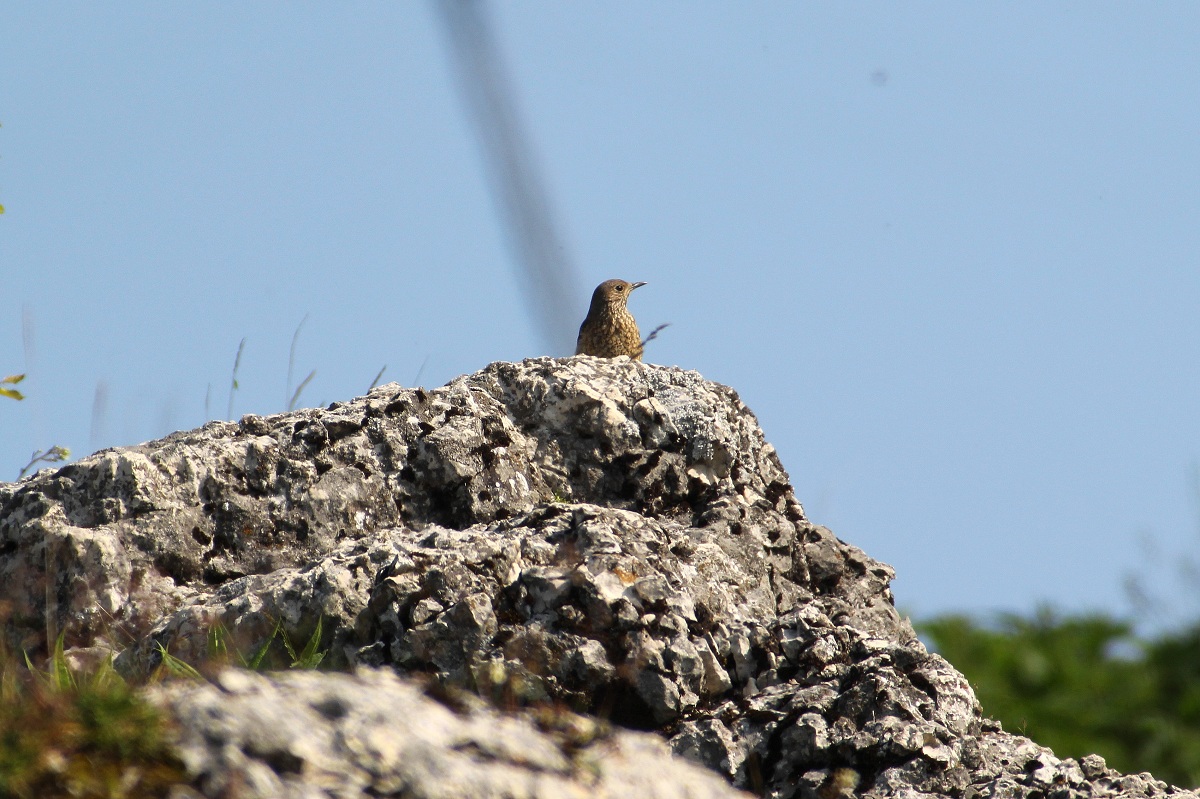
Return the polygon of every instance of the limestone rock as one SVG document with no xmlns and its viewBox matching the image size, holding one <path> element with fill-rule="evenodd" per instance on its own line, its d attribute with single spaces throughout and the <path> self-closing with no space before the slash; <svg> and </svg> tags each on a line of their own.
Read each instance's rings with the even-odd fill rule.
<svg viewBox="0 0 1200 799">
<path fill-rule="evenodd" d="M 688 371 L 627 361 L 578 357 L 495 364 L 434 391 L 383 386 L 363 398 L 330 407 L 206 426 L 137 447 L 105 451 L 59 470 L 0 486 L 0 605 L 8 609 L 9 644 L 30 650 L 60 631 L 77 651 L 119 651 L 118 665 L 134 671 L 154 666 L 160 645 L 188 661 L 202 660 L 215 624 L 247 647 L 281 625 L 297 640 L 322 625 L 331 666 L 386 667 L 484 697 L 501 708 L 566 706 L 621 726 L 659 732 L 676 753 L 713 769 L 733 784 L 771 797 L 898 796 L 1156 796 L 1180 793 L 1148 778 L 1120 777 L 1099 763 L 1067 761 L 986 721 L 965 678 L 922 645 L 891 602 L 892 570 L 807 520 L 773 449 L 736 393 Z M 270 687 L 300 703 L 346 676 L 271 679 Z M 209 692 L 212 703 L 262 712 Z M 281 765 L 261 759 L 279 779 Z"/>
<path fill-rule="evenodd" d="M 267 676 L 245 671 L 225 671 L 211 684 L 159 688 L 151 696 L 181 722 L 176 750 L 203 796 L 249 799 L 276 797 L 356 797 L 401 796 L 413 799 L 487 799 L 500 796 L 533 799 L 628 799 L 733 799 L 746 796 L 711 772 L 671 756 L 665 742 L 649 734 L 618 731 L 571 714 L 547 712 L 536 720 L 503 715 L 464 695 L 452 707 L 435 701 L 389 672 L 361 670 L 352 675 L 294 671 Z"/>
</svg>

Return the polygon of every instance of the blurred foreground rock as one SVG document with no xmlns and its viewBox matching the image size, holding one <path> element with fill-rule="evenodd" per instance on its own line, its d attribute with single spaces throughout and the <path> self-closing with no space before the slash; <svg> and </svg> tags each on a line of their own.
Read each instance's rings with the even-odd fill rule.
<svg viewBox="0 0 1200 799">
<path fill-rule="evenodd" d="M 485 799 L 489 797 L 529 797 L 533 799 L 733 799 L 744 795 L 711 772 L 671 756 L 667 745 L 654 735 L 613 730 L 582 717 L 547 711 L 532 720 L 497 713 L 475 698 L 453 708 L 433 700 L 389 672 L 364 670 L 354 674 L 295 672 L 268 675 L 232 670 L 221 673 L 214 683 L 181 688 L 177 682 L 151 695 L 182 723 L 177 752 L 202 795 L 222 797 L 324 797 L 401 796 L 411 799 Z"/>
<path fill-rule="evenodd" d="M 137 447 L 104 451 L 67 467 L 0 487 L 0 593 L 10 645 L 36 651 L 61 632 L 76 658 L 118 654 L 118 666 L 133 673 L 155 667 L 161 646 L 189 662 L 202 662 L 217 637 L 248 652 L 280 626 L 300 643 L 321 624 L 327 666 L 389 668 L 524 714 L 479 723 L 487 711 L 473 708 L 460 729 L 508 725 L 534 741 L 527 714 L 570 709 L 622 727 L 654 731 L 679 755 L 708 767 L 734 785 L 767 796 L 1090 797 L 1184 795 L 1147 776 L 1121 777 L 1096 758 L 1068 761 L 985 720 L 966 680 L 941 658 L 927 652 L 891 603 L 892 570 L 806 520 L 777 456 L 734 391 L 675 368 L 580 357 L 496 364 L 434 391 L 384 386 L 351 403 L 203 427 Z M 445 779 L 473 785 L 532 785 L 528 780 L 561 780 L 561 793 L 648 775 L 665 782 L 690 778 L 640 739 L 619 735 L 583 748 L 606 776 L 588 784 L 560 744 L 536 743 L 543 755 L 487 754 L 491 745 L 409 721 L 423 713 L 415 688 L 367 669 L 348 675 L 222 676 L 217 687 L 170 686 L 158 694 L 183 724 L 181 748 L 203 795 L 219 797 L 239 772 L 245 796 L 270 796 L 282 784 L 294 795 L 553 795 L 526 788 L 477 793 L 419 793 L 414 772 L 387 770 L 423 751 Z M 266 753 L 253 748 L 289 707 L 312 736 L 284 737 Z M 365 757 L 349 741 L 384 741 L 386 752 Z M 327 774 L 359 774 L 334 791 Z M 378 691 L 381 713 L 355 697 Z M 360 708 L 334 718 L 320 709 L 327 706 Z M 626 783 L 631 796 L 658 795 Z"/>
</svg>

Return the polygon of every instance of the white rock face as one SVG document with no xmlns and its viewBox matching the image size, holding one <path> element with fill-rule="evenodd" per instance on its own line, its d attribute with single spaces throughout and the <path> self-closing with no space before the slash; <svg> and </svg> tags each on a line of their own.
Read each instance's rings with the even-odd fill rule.
<svg viewBox="0 0 1200 799">
<path fill-rule="evenodd" d="M 734 391 L 675 368 L 585 357 L 498 363 L 432 392 L 389 385 L 329 408 L 217 423 L 133 448 L 111 450 L 0 488 L 0 599 L 9 646 L 35 652 L 61 630 L 75 653 L 116 652 L 119 666 L 135 672 L 155 665 L 160 644 L 188 662 L 202 663 L 218 628 L 231 648 L 250 653 L 279 626 L 301 645 L 321 622 L 326 664 L 355 674 L 222 675 L 217 686 L 167 686 L 155 694 L 181 723 L 180 749 L 202 794 L 260 796 L 605 796 L 718 796 L 731 785 L 771 797 L 902 796 L 1090 797 L 1179 795 L 1154 779 L 1122 777 L 1095 760 L 1068 761 L 985 720 L 966 680 L 941 658 L 927 652 L 892 605 L 890 569 L 806 519 L 774 450 Z M 530 725 L 531 713 L 574 718 L 565 707 L 616 726 L 655 731 L 680 755 L 712 770 L 700 773 L 640 735 L 608 734 L 585 741 Z M 454 713 L 391 673 L 429 680 L 451 694 L 466 691 L 518 716 L 477 707 Z"/>
<path fill-rule="evenodd" d="M 542 713 L 538 725 L 531 718 L 501 715 L 466 695 L 454 710 L 424 694 L 419 688 L 387 671 L 367 670 L 346 674 L 295 672 L 263 675 L 241 671 L 222 672 L 213 685 L 172 686 L 156 691 L 154 698 L 184 724 L 178 742 L 179 755 L 205 795 L 251 797 L 334 797 L 401 796 L 417 799 L 484 799 L 488 797 L 527 797 L 531 799 L 628 799 L 732 799 L 746 796 L 713 773 L 671 756 L 666 744 L 656 736 L 613 729 L 561 711 Z"/>
</svg>

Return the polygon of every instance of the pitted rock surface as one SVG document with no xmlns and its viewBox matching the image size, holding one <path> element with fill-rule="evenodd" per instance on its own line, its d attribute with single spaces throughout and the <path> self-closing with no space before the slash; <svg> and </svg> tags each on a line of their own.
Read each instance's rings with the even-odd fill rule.
<svg viewBox="0 0 1200 799">
<path fill-rule="evenodd" d="M 56 471 L 0 486 L 0 597 L 8 608 L 10 645 L 36 648 L 60 630 L 77 652 L 116 651 L 120 667 L 136 671 L 154 665 L 160 645 L 188 661 L 202 660 L 215 624 L 246 645 L 267 638 L 277 623 L 300 639 L 321 623 L 331 665 L 388 667 L 483 696 L 503 708 L 563 706 L 666 736 L 673 750 L 764 796 L 829 798 L 854 791 L 865 796 L 1154 796 L 1181 793 L 1147 777 L 1121 777 L 1095 761 L 1059 761 L 1052 753 L 985 720 L 966 680 L 939 656 L 928 653 L 893 607 L 890 569 L 807 520 L 773 449 L 736 392 L 686 371 L 626 361 L 578 357 L 495 364 L 433 391 L 384 386 L 363 398 L 329 407 L 208 426 L 137 447 L 106 451 Z"/>
</svg>

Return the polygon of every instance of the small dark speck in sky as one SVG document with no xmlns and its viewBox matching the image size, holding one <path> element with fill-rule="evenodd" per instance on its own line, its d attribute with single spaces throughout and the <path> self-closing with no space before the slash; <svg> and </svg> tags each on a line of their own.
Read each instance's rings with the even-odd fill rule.
<svg viewBox="0 0 1200 799">
<path fill-rule="evenodd" d="M 876 68 L 871 74 L 870 79 L 873 84 L 880 87 L 886 85 L 890 77 L 888 71 L 882 68 Z"/>
</svg>

